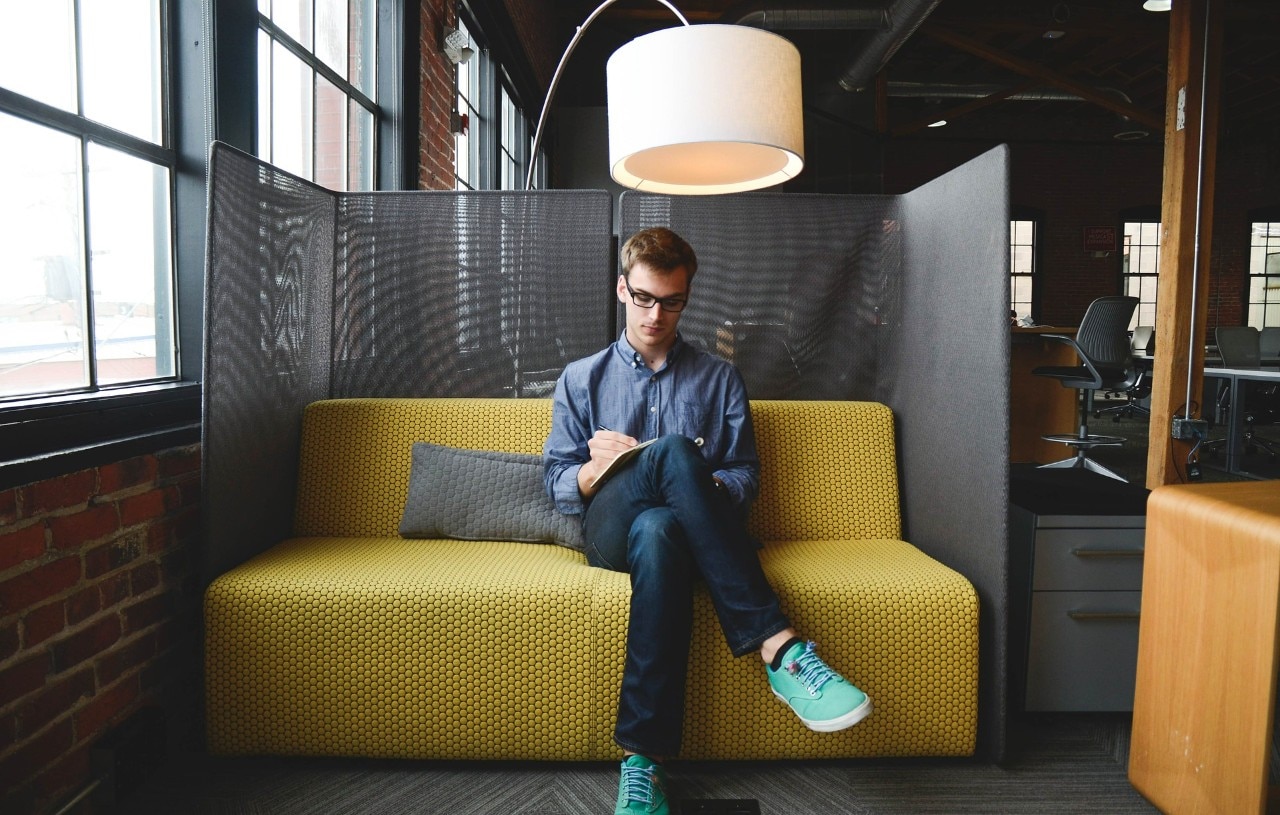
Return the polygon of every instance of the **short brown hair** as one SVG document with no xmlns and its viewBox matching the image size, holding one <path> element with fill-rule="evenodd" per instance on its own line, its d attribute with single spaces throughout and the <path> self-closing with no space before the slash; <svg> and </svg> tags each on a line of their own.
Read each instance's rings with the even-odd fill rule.
<svg viewBox="0 0 1280 815">
<path fill-rule="evenodd" d="M 629 277 L 630 270 L 637 263 L 642 263 L 656 272 L 670 272 L 682 267 L 686 270 L 689 283 L 697 271 L 697 260 L 695 252 L 686 241 L 670 229 L 663 227 L 653 227 L 635 233 L 624 244 L 621 251 L 621 262 L 622 274 Z"/>
</svg>

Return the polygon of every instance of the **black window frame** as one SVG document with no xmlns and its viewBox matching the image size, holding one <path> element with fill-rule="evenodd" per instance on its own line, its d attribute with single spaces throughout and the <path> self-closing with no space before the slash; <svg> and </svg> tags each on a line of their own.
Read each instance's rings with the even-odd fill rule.
<svg viewBox="0 0 1280 815">
<path fill-rule="evenodd" d="M 0 489 L 8 489 L 146 453 L 201 441 L 204 275 L 207 160 L 210 142 L 216 139 L 253 153 L 256 147 L 256 82 L 244 82 L 244 76 L 256 77 L 258 14 L 256 0 L 221 0 L 217 4 L 164 0 L 166 67 L 169 88 L 170 145 L 175 160 L 172 185 L 174 281 L 178 376 L 176 381 L 106 388 L 91 394 L 61 394 L 11 401 L 0 405 Z M 383 117 L 379 120 L 375 151 L 377 189 L 410 189 L 415 186 L 418 144 L 418 55 L 420 5 L 409 0 L 378 0 L 377 84 Z M 0 108 L 32 118 L 33 103 L 0 88 Z M 37 104 L 35 114 L 48 113 Z"/>
</svg>

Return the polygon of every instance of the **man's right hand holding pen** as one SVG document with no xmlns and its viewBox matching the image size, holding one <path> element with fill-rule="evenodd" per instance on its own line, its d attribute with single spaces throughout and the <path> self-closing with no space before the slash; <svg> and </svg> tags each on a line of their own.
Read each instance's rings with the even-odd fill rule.
<svg viewBox="0 0 1280 815">
<path fill-rule="evenodd" d="M 588 498 L 595 494 L 600 485 L 595 484 L 596 479 L 620 453 L 638 444 L 638 440 L 630 436 L 607 429 L 602 425 L 598 425 L 593 437 L 588 440 L 590 460 L 579 468 L 577 476 L 578 489 L 584 498 Z"/>
</svg>

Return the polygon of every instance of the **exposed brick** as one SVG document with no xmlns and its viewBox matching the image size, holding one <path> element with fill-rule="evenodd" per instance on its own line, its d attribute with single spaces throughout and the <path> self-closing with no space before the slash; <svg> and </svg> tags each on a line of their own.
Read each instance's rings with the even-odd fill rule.
<svg viewBox="0 0 1280 815">
<path fill-rule="evenodd" d="M 0 616 L 16 613 L 71 588 L 82 577 L 79 557 L 67 557 L 37 567 L 27 572 L 0 583 Z"/>
<path fill-rule="evenodd" d="M 0 534 L 0 571 L 4 571 L 29 561 L 37 559 L 44 553 L 46 544 L 45 524 L 40 520 L 18 528 L 7 529 Z"/>
<path fill-rule="evenodd" d="M 74 715 L 76 739 L 80 741 L 100 734 L 109 724 L 122 718 L 128 707 L 139 695 L 139 681 L 137 677 L 132 677 L 122 681 L 110 689 L 100 693 Z"/>
<path fill-rule="evenodd" d="M 127 672 L 141 665 L 156 654 L 157 637 L 153 634 L 149 633 L 116 648 L 102 655 L 98 661 L 98 681 L 104 686 L 110 685 Z"/>
<path fill-rule="evenodd" d="M 48 684 L 20 707 L 18 734 L 19 738 L 25 738 L 36 733 L 58 717 L 71 711 L 82 699 L 92 696 L 95 690 L 95 682 L 93 670 L 87 667 L 64 679 Z"/>
<path fill-rule="evenodd" d="M 85 744 L 61 756 L 35 778 L 35 787 L 40 797 L 46 800 L 64 798 L 76 787 L 83 783 L 89 776 L 91 769 L 91 759 L 92 745 Z"/>
<path fill-rule="evenodd" d="M 43 686 L 49 667 L 49 661 L 46 655 L 40 654 L 0 671 L 0 708 L 6 706 L 15 700 Z"/>
<path fill-rule="evenodd" d="M 180 505 L 180 496 L 176 488 L 157 489 L 122 499 L 119 503 L 120 525 L 125 528 L 161 517 L 170 510 Z"/>
<path fill-rule="evenodd" d="M 24 743 L 0 761 L 0 778 L 15 779 L 26 779 L 34 777 L 39 771 L 48 766 L 71 747 L 73 742 L 72 722 L 69 717 L 58 722 L 34 738 Z"/>
<path fill-rule="evenodd" d="M 140 596 L 155 588 L 160 584 L 161 572 L 159 563 L 153 560 L 142 563 L 129 572 L 131 593 L 135 596 Z"/>
<path fill-rule="evenodd" d="M 66 626 L 66 619 L 63 601 L 56 601 L 33 609 L 23 616 L 23 647 L 31 648 L 61 632 Z"/>
<path fill-rule="evenodd" d="M 10 618 L 0 625 L 0 662 L 7 660 L 18 652 L 20 645 L 20 639 L 17 618 Z"/>
<path fill-rule="evenodd" d="M 102 607 L 100 587 L 92 585 L 77 592 L 66 600 L 66 618 L 69 625 L 77 625 L 100 611 Z"/>
<path fill-rule="evenodd" d="M 127 489 L 154 482 L 160 469 L 157 456 L 146 455 L 125 460 L 101 467 L 99 471 L 99 494 L 107 495 Z"/>
<path fill-rule="evenodd" d="M 18 518 L 18 492 L 15 488 L 14 489 L 0 490 L 0 527 L 12 524 L 16 522 Z"/>
<path fill-rule="evenodd" d="M 97 584 L 100 597 L 101 609 L 108 609 L 122 602 L 130 596 L 129 575 L 123 572 L 116 575 L 112 575 L 101 580 Z"/>
<path fill-rule="evenodd" d="M 166 618 L 171 611 L 172 606 L 170 597 L 164 594 L 160 594 L 125 607 L 122 612 L 125 622 L 124 629 L 125 633 L 131 635 L 160 622 Z"/>
<path fill-rule="evenodd" d="M 160 476 L 167 479 L 186 474 L 199 475 L 201 464 L 201 448 L 196 445 L 187 447 L 170 449 L 159 454 Z"/>
<path fill-rule="evenodd" d="M 89 505 L 85 510 L 69 515 L 51 518 L 49 522 L 52 546 L 57 549 L 70 550 L 78 548 L 85 543 L 102 539 L 115 532 L 120 528 L 119 516 L 115 504 L 111 503 Z"/>
<path fill-rule="evenodd" d="M 96 489 L 96 473 L 92 470 L 86 470 L 39 482 L 30 486 L 29 494 L 31 503 L 27 510 L 29 516 L 83 504 L 86 504 Z"/>
<path fill-rule="evenodd" d="M 97 547 L 85 553 L 85 574 L 87 578 L 94 579 L 134 561 L 146 551 L 146 530 L 136 530 L 122 535 L 111 542 Z"/>
<path fill-rule="evenodd" d="M 52 645 L 51 650 L 54 672 L 60 673 L 70 669 L 110 647 L 121 638 L 121 625 L 118 616 L 113 614 L 102 619 Z"/>
</svg>

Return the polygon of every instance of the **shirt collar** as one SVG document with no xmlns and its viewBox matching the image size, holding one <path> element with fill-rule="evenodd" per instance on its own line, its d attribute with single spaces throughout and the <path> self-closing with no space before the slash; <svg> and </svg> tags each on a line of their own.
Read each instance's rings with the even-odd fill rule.
<svg viewBox="0 0 1280 815">
<path fill-rule="evenodd" d="M 643 356 L 629 343 L 624 329 L 615 345 L 616 352 L 624 362 L 634 367 L 637 365 L 644 366 Z M 679 356 L 685 344 L 681 334 L 677 332 L 675 341 L 668 353 L 663 367 L 669 367 Z"/>
</svg>

